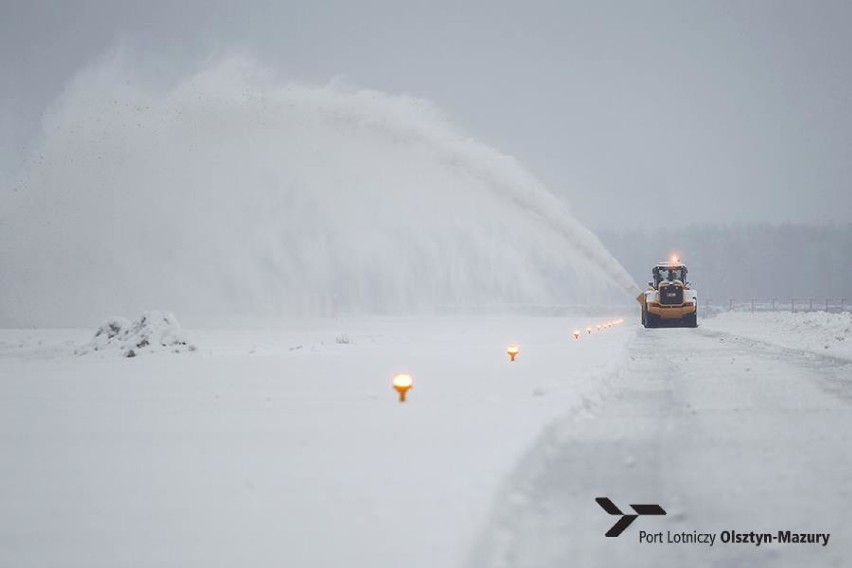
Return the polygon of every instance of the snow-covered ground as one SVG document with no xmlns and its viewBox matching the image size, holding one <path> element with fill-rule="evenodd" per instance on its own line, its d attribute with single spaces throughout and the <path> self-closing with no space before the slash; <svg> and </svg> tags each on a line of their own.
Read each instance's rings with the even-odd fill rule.
<svg viewBox="0 0 852 568">
<path fill-rule="evenodd" d="M 844 329 L 834 318 L 773 318 L 737 315 L 702 321 L 699 329 L 636 330 L 627 367 L 616 377 L 608 392 L 586 415 L 568 415 L 551 426 L 520 463 L 499 496 L 490 527 L 485 531 L 469 562 L 470 568 L 586 566 L 846 566 L 852 547 L 846 511 L 852 504 L 852 363 L 818 353 L 812 338 L 785 330 L 794 319 L 822 338 Z M 619 517 L 607 516 L 593 499 L 599 496 L 608 497 L 625 511 L 631 503 L 657 503 L 669 512 L 665 517 L 641 517 L 617 539 L 602 536 Z M 829 544 L 722 543 L 722 532 L 785 532 L 830 534 Z M 715 534 L 715 545 L 670 543 L 671 535 Z M 642 531 L 661 534 L 662 543 L 640 543 Z M 829 329 L 820 329 L 818 321 L 827 322 Z"/>
<path fill-rule="evenodd" d="M 719 331 L 772 344 L 785 348 L 845 359 L 852 360 L 852 316 L 849 312 L 839 313 L 814 312 L 806 313 L 774 312 L 725 312 L 716 317 L 702 320 L 702 327 L 709 330 Z"/>
<path fill-rule="evenodd" d="M 492 500 L 522 454 L 556 417 L 589 412 L 625 363 L 632 331 L 621 325 L 588 336 L 584 329 L 607 318 L 445 318 L 423 319 L 314 320 L 243 330 L 190 330 L 196 352 L 143 354 L 128 359 L 123 349 L 90 350 L 93 330 L 0 330 L 0 436 L 0 566 L 176 566 L 427 567 L 459 565 L 489 522 Z M 415 382 L 405 404 L 398 403 L 390 379 L 399 371 L 411 372 Z M 513 341 L 521 347 L 519 358 L 511 364 L 504 348 Z M 584 331 L 580 341 L 571 336 L 576 328 Z"/>
<path fill-rule="evenodd" d="M 614 317 L 446 317 L 291 321 L 285 326 L 187 330 L 196 351 L 143 353 L 129 359 L 119 349 L 79 350 L 91 342 L 92 330 L 0 330 L 0 503 L 0 566 L 202 566 L 405 567 L 722 566 L 843 566 L 852 550 L 846 512 L 852 504 L 852 364 L 812 339 L 846 333 L 843 319 L 735 314 L 701 321 L 701 328 L 644 330 L 630 313 L 624 324 L 587 335 L 584 328 Z M 755 544 L 640 544 L 640 531 L 678 532 L 779 531 L 831 533 L 829 545 Z M 640 518 L 617 539 L 602 536 L 615 521 L 594 503 L 604 495 L 624 509 L 631 503 L 658 503 L 669 512 L 665 517 Z M 390 379 L 402 370 L 415 376 L 408 403 L 398 403 Z M 504 348 L 512 342 L 521 346 L 517 361 L 510 363 Z M 801 333 L 787 330 L 795 320 Z"/>
</svg>

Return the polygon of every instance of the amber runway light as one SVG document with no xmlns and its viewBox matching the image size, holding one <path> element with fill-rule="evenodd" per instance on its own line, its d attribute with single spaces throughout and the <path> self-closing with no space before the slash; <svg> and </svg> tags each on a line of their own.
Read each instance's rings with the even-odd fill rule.
<svg viewBox="0 0 852 568">
<path fill-rule="evenodd" d="M 578 330 L 575 330 L 573 333 L 575 339 L 577 340 L 580 338 L 581 334 L 582 333 Z"/>
<path fill-rule="evenodd" d="M 512 344 L 507 347 L 507 353 L 510 357 L 510 361 L 515 361 L 515 359 L 519 352 L 519 348 L 517 344 Z"/>
<path fill-rule="evenodd" d="M 410 374 L 405 373 L 401 373 L 394 376 L 393 383 L 393 387 L 399 394 L 399 402 L 405 402 L 407 391 L 413 387 L 413 380 Z"/>
</svg>

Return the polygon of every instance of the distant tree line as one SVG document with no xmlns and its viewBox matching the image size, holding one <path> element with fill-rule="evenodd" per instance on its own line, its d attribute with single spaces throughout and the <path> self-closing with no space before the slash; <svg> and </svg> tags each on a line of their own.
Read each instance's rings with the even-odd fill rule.
<svg viewBox="0 0 852 568">
<path fill-rule="evenodd" d="M 662 228 L 653 230 L 597 231 L 602 241 L 634 277 L 639 285 L 645 287 L 650 277 L 651 267 L 676 251 L 689 269 L 689 277 L 703 298 L 721 304 L 733 299 L 744 301 L 752 298 L 787 302 L 791 299 L 846 299 L 848 307 L 852 301 L 852 224 L 821 226 L 784 224 L 780 225 L 752 225 L 728 227 L 703 226 L 675 229 Z"/>
</svg>

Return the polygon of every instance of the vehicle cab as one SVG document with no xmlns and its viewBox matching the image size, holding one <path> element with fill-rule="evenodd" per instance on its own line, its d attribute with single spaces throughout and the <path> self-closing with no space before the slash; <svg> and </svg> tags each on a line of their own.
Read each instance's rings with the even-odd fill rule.
<svg viewBox="0 0 852 568">
<path fill-rule="evenodd" d="M 697 292 L 691 288 L 687 279 L 688 271 L 687 267 L 678 261 L 657 263 L 652 269 L 652 279 L 649 283 L 649 288 L 640 299 L 642 306 L 642 322 L 645 327 L 658 327 L 662 325 L 679 325 L 689 327 L 697 327 L 697 311 L 698 305 Z"/>
</svg>

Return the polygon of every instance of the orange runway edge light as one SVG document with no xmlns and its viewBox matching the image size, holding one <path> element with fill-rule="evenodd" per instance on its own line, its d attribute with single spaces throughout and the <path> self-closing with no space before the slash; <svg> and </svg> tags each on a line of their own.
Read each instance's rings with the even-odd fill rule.
<svg viewBox="0 0 852 568">
<path fill-rule="evenodd" d="M 507 347 L 507 353 L 510 357 L 510 361 L 515 361 L 515 359 L 519 352 L 519 348 L 516 344 L 512 344 Z"/>
<path fill-rule="evenodd" d="M 413 387 L 413 380 L 410 374 L 406 373 L 401 373 L 394 376 L 393 383 L 393 387 L 399 394 L 399 402 L 405 402 L 407 391 Z"/>
</svg>

